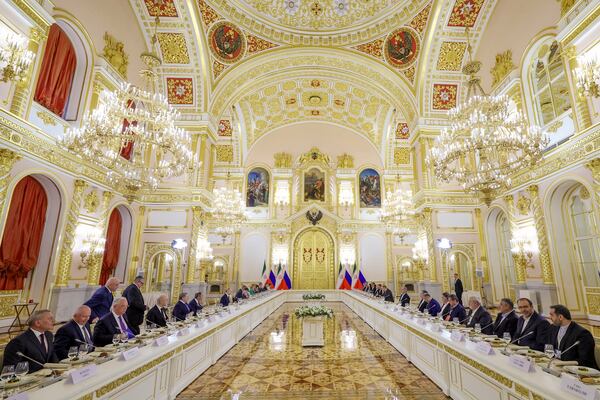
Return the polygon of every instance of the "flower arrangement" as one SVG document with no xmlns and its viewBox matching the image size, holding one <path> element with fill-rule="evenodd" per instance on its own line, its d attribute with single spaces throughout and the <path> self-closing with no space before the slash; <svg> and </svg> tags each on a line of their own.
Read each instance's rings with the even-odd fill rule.
<svg viewBox="0 0 600 400">
<path fill-rule="evenodd" d="M 320 294 L 308 293 L 310 294 L 305 294 L 302 296 L 303 300 L 323 300 L 325 299 L 325 295 L 324 294 Z"/>
<path fill-rule="evenodd" d="M 295 309 L 295 314 L 297 318 L 310 317 L 325 316 L 330 319 L 333 315 L 333 310 L 327 307 L 323 306 L 302 306 Z"/>
</svg>

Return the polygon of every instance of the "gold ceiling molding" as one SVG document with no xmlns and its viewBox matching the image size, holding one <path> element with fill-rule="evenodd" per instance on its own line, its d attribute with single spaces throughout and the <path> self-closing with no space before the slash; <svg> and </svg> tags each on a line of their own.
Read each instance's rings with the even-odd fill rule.
<svg viewBox="0 0 600 400">
<path fill-rule="evenodd" d="M 437 65 L 437 69 L 444 71 L 461 71 L 462 64 L 467 47 L 466 42 L 444 41 L 441 46 L 438 60 Z"/>
<path fill-rule="evenodd" d="M 171 32 L 159 32 L 157 35 L 158 42 L 163 56 L 163 62 L 167 64 L 189 64 L 190 60 L 186 40 L 184 34 Z"/>
</svg>

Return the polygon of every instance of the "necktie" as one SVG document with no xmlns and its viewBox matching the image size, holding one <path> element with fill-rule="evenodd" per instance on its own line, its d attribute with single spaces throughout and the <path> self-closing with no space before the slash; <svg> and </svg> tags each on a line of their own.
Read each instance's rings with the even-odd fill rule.
<svg viewBox="0 0 600 400">
<path fill-rule="evenodd" d="M 87 330 L 85 326 L 81 329 L 83 329 L 84 337 L 85 342 L 91 345 L 92 343 L 92 342 L 89 335 Z"/>
<path fill-rule="evenodd" d="M 47 350 L 45 338 L 45 334 L 43 333 L 41 334 L 40 335 L 40 340 L 41 344 L 44 354 L 47 354 Z"/>
<path fill-rule="evenodd" d="M 126 333 L 130 339 L 131 338 L 135 336 L 133 334 L 125 324 L 124 320 L 123 320 L 122 316 L 119 316 L 119 323 L 122 333 Z"/>
<path fill-rule="evenodd" d="M 167 310 L 166 308 L 162 308 L 161 310 L 163 317 L 165 320 L 166 322 L 168 318 L 167 315 Z"/>
</svg>

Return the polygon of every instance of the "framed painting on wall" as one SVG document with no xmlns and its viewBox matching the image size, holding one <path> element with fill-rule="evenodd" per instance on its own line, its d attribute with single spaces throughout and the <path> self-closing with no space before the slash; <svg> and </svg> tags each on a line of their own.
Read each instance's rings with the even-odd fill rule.
<svg viewBox="0 0 600 400">
<path fill-rule="evenodd" d="M 264 207 L 268 206 L 269 198 L 269 173 L 263 168 L 253 168 L 248 174 L 247 180 L 246 203 L 246 207 Z"/>
<path fill-rule="evenodd" d="M 325 173 L 317 168 L 312 168 L 304 173 L 304 201 L 325 201 Z"/>
<path fill-rule="evenodd" d="M 359 176 L 360 207 L 363 208 L 377 208 L 381 207 L 381 192 L 380 177 L 377 171 L 369 168 L 362 171 Z"/>
</svg>

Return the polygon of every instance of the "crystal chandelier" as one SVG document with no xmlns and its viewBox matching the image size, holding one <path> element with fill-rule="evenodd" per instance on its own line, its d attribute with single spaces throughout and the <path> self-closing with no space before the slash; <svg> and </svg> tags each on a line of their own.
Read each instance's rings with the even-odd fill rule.
<svg viewBox="0 0 600 400">
<path fill-rule="evenodd" d="M 579 66 L 575 69 L 575 73 L 577 81 L 577 86 L 581 95 L 584 97 L 600 97 L 600 50 L 594 52 L 590 52 L 577 58 Z"/>
<path fill-rule="evenodd" d="M 395 229 L 400 229 L 400 224 L 405 221 L 414 214 L 412 207 L 412 194 L 410 190 L 403 190 L 400 183 L 399 177 L 397 177 L 395 191 L 388 190 L 382 203 L 382 206 L 380 220 L 389 227 Z"/>
<path fill-rule="evenodd" d="M 450 126 L 442 131 L 428 157 L 428 163 L 433 166 L 437 178 L 447 183 L 455 181 L 460 184 L 465 191 L 479 194 L 488 206 L 496 191 L 508 187 L 511 183 L 510 176 L 517 171 L 531 166 L 541 159 L 543 150 L 549 141 L 546 136 L 538 127 L 530 125 L 523 114 L 516 110 L 512 110 L 508 96 L 487 96 L 481 87 L 480 79 L 477 75 L 482 63 L 471 60 L 471 47 L 468 43 L 469 61 L 463 69 L 463 73 L 469 75 L 468 82 L 467 101 L 449 111 Z"/>
<path fill-rule="evenodd" d="M 15 81 L 19 81 L 25 78 L 26 73 L 34 57 L 34 53 L 27 49 L 28 43 L 27 38 L 12 31 L 5 26 L 0 29 L 0 62 L 1 82 Z"/>
<path fill-rule="evenodd" d="M 85 115 L 82 127 L 68 130 L 63 139 L 64 146 L 88 160 L 101 165 L 109 169 L 108 178 L 114 184 L 119 185 L 133 192 L 145 186 L 155 189 L 162 180 L 182 175 L 188 169 L 192 156 L 190 135 L 185 131 L 175 125 L 180 115 L 168 102 L 165 96 L 156 92 L 157 73 L 153 70 L 162 63 L 155 51 L 156 33 L 153 37 L 153 50 L 142 54 L 141 58 L 146 67 L 140 73 L 145 82 L 146 90 L 142 90 L 127 83 L 123 84 L 115 91 L 104 90 L 101 94 L 97 108 Z"/>
<path fill-rule="evenodd" d="M 208 239 L 208 231 L 204 228 L 204 224 L 202 221 L 201 228 L 198 233 L 196 245 L 196 258 L 200 261 L 207 261 L 213 259 L 213 250 L 210 243 Z"/>
<path fill-rule="evenodd" d="M 245 204 L 244 199 L 240 191 L 233 187 L 229 182 L 230 174 L 228 171 L 226 186 L 215 188 L 213 191 L 213 208 L 211 213 L 215 224 L 217 233 L 221 236 L 224 243 L 227 236 L 231 235 L 237 231 L 246 218 L 244 213 L 245 209 Z"/>
</svg>

